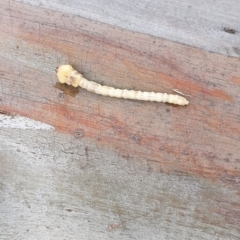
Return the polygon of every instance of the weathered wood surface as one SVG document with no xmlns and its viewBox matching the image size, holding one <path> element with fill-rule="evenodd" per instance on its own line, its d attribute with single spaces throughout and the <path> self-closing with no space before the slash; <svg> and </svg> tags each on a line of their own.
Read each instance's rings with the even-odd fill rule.
<svg viewBox="0 0 240 240">
<path fill-rule="evenodd" d="M 117 151 L 109 150 L 109 148 L 97 146 L 90 141 L 86 137 L 78 139 L 52 131 L 42 130 L 30 130 L 0 128 L 1 140 L 0 151 L 1 167 L 0 171 L 1 183 L 1 215 L 0 222 L 1 230 L 0 239 L 141 239 L 239 239 L 239 196 L 234 187 L 178 173 L 172 174 L 159 173 L 151 169 L 151 165 L 146 160 L 124 157 Z"/>
<path fill-rule="evenodd" d="M 5 239 L 180 239 L 240 239 L 240 233 L 240 106 L 240 65 L 239 54 L 236 47 L 239 40 L 238 18 L 231 18 L 229 29 L 232 25 L 236 30 L 235 34 L 222 33 L 224 37 L 233 40 L 218 43 L 210 48 L 214 53 L 160 38 L 116 27 L 84 18 L 56 5 L 54 10 L 45 3 L 41 6 L 35 0 L 36 6 L 9 0 L 1 0 L 0 5 L 1 21 L 0 50 L 0 111 L 4 114 L 18 114 L 52 125 L 56 130 L 38 130 L 6 127 L 5 119 L 0 126 L 1 140 L 1 199 L 0 238 Z M 150 91 L 171 92 L 175 87 L 192 96 L 188 107 L 177 107 L 170 105 L 108 98 L 92 94 L 81 89 L 73 89 L 58 83 L 54 71 L 56 67 L 69 62 L 89 79 L 115 87 L 136 89 Z M 228 10 L 233 13 L 237 12 L 239 5 L 234 5 L 235 1 L 229 1 L 233 6 Z M 218 54 L 230 48 L 237 51 L 226 51 L 230 56 Z M 7 120 L 10 124 L 16 117 Z M 204 11 L 205 16 L 212 16 Z M 227 19 L 229 15 L 221 15 Z"/>
<path fill-rule="evenodd" d="M 179 1 L 175 0 L 161 1 L 157 0 L 145 1 L 115 0 L 110 2 L 107 0 L 92 0 L 84 1 L 70 0 L 66 1 L 60 0 L 51 1 L 27 0 L 17 0 L 17 1 L 44 8 L 56 10 L 75 15 L 79 15 L 85 18 L 109 24 L 133 31 L 139 32 L 169 40 L 182 43 L 187 45 L 205 49 L 212 52 L 216 52 L 238 57 L 240 56 L 240 22 L 239 18 L 240 6 L 239 0 L 229 0 L 231 1 L 221 0 L 195 1 L 189 0 Z"/>
</svg>

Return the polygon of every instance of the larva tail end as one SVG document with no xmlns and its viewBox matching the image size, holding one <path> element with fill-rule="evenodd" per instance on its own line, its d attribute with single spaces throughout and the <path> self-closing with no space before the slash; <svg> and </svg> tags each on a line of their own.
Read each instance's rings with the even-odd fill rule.
<svg viewBox="0 0 240 240">
<path fill-rule="evenodd" d="M 184 105 L 188 105 L 189 103 L 189 101 L 183 97 L 180 97 L 179 101 L 178 99 L 178 104 L 184 106 Z"/>
<path fill-rule="evenodd" d="M 57 76 L 60 82 L 62 83 L 66 83 L 67 78 L 70 72 L 74 70 L 71 65 L 62 65 L 56 69 Z"/>
</svg>

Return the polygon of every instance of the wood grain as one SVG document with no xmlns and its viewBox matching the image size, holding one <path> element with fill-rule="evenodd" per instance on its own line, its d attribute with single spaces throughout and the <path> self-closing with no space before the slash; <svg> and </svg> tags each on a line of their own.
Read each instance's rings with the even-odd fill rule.
<svg viewBox="0 0 240 240">
<path fill-rule="evenodd" d="M 85 132 L 85 136 L 102 145 L 117 149 L 127 155 L 142 158 L 154 163 L 156 170 L 168 172 L 177 171 L 197 174 L 211 178 L 226 179 L 237 179 L 239 171 L 239 151 L 238 144 L 240 132 L 239 109 L 239 85 L 234 83 L 232 79 L 240 78 L 239 59 L 226 57 L 140 34 L 134 33 L 77 17 L 17 3 L 11 2 L 12 7 L 10 12 L 3 0 L 1 8 L 3 12 L 2 25 L 1 51 L 2 59 L 1 67 L 2 77 L 1 85 L 2 93 L 1 109 L 13 112 L 46 122 L 61 130 L 72 134 L 80 128 Z M 85 74 L 87 78 L 119 88 L 135 88 L 147 91 L 170 91 L 177 88 L 192 96 L 190 106 L 186 108 L 181 108 L 159 104 L 141 102 L 137 103 L 126 100 L 103 98 L 82 90 L 74 97 L 66 95 L 56 82 L 55 67 L 67 61 Z M 11 12 L 11 16 L 6 15 Z"/>
<path fill-rule="evenodd" d="M 50 137 L 46 142 L 47 149 L 59 152 L 59 161 L 70 156 L 55 145 L 65 146 L 70 141 L 72 146 L 86 140 L 93 152 L 100 151 L 100 155 L 104 153 L 104 158 L 96 158 L 95 153 L 89 157 L 92 161 L 98 161 L 91 168 L 92 174 L 89 181 L 93 184 L 95 180 L 93 173 L 97 173 L 99 167 L 106 168 L 104 174 L 111 173 L 109 182 L 116 171 L 111 168 L 123 164 L 141 166 L 134 172 L 139 181 L 143 175 L 147 180 L 149 172 L 155 176 L 150 182 L 148 197 L 144 198 L 145 204 L 142 209 L 147 212 L 149 200 L 152 214 L 155 205 L 151 200 L 151 195 L 155 191 L 154 184 L 162 191 L 166 188 L 159 183 L 167 176 L 169 188 L 173 187 L 172 182 L 184 181 L 178 188 L 186 188 L 197 181 L 202 186 L 207 186 L 205 191 L 194 193 L 201 197 L 191 198 L 191 190 L 184 190 L 186 197 L 183 201 L 180 196 L 174 200 L 181 191 L 177 190 L 172 200 L 177 217 L 173 220 L 173 211 L 164 223 L 165 228 L 169 221 L 184 221 L 184 216 L 179 209 L 187 208 L 194 226 L 185 235 L 186 225 L 180 231 L 186 237 L 191 237 L 200 220 L 202 233 L 206 227 L 209 232 L 213 225 L 219 239 L 238 239 L 240 215 L 239 198 L 240 187 L 239 183 L 240 163 L 240 59 L 210 52 L 148 35 L 127 30 L 84 18 L 73 14 L 34 6 L 10 0 L 2 0 L 0 4 L 1 21 L 0 54 L 0 112 L 22 115 L 52 125 L 60 135 Z M 192 96 L 188 107 L 177 107 L 163 104 L 140 102 L 98 96 L 81 89 L 76 89 L 58 84 L 54 68 L 67 63 L 71 64 L 88 79 L 118 88 L 135 89 L 170 93 L 176 88 L 183 92 Z M 96 204 L 100 193 L 100 207 L 103 200 L 104 188 L 100 183 L 91 187 L 92 195 L 88 198 Z M 121 221 L 112 221 L 105 229 L 112 230 L 124 225 Z M 128 187 L 125 193 L 135 192 L 136 197 L 140 197 L 143 189 L 139 184 L 136 191 Z M 32 132 L 21 132 L 22 143 L 31 136 Z M 214 239 L 212 235 L 199 234 L 195 239 Z M 27 181 L 44 181 L 44 177 L 34 178 L 32 173 Z M 134 196 L 131 203 L 122 207 L 122 212 L 134 206 Z M 71 204 L 76 203 L 82 193 L 77 192 Z M 125 174 L 123 170 L 118 177 L 124 185 Z M 162 239 L 175 239 L 174 236 L 162 234 Z M 12 165 L 24 156 L 14 156 Z M 148 228 L 154 231 L 160 219 Z M 165 232 L 170 234 L 171 230 L 181 225 L 175 224 Z M 99 187 L 103 192 L 94 194 L 94 189 Z M 4 160 L 3 164 L 7 169 L 12 167 Z M 4 153 L 3 159 L 13 158 Z M 102 159 L 111 163 L 103 166 Z M 36 142 L 44 142 L 35 135 Z M 201 206 L 202 200 L 211 202 Z M 13 132 L 2 132 L 3 137 Z M 164 201 L 168 199 L 168 195 L 163 193 Z M 156 195 L 157 201 L 161 202 L 161 197 Z M 80 179 L 70 181 L 73 185 Z M 92 239 L 96 239 L 99 228 Z M 131 233 L 132 239 L 139 238 Z M 64 166 L 62 166 L 58 171 L 64 171 Z M 204 215 L 200 215 L 203 206 Z M 50 158 L 57 159 L 57 154 Z M 131 184 L 131 177 L 126 184 Z M 112 191 L 119 191 L 117 186 Z M 80 152 L 86 157 L 88 153 Z M 206 215 L 209 210 L 212 216 Z M 11 175 L 7 179 L 11 183 Z M 15 140 L 9 136 L 9 141 Z M 222 220 L 218 223 L 219 215 Z M 156 213 L 161 214 L 162 209 Z M 153 236 L 157 236 L 157 230 Z"/>
<path fill-rule="evenodd" d="M 239 19 L 240 5 L 238 0 L 230 0 L 228 1 L 222 0 L 194 1 L 190 0 L 178 1 L 174 0 L 162 1 L 155 0 L 147 1 L 113 0 L 110 5 L 108 0 L 90 0 L 86 1 L 68 0 L 67 2 L 62 0 L 49 1 L 29 0 L 16 0 L 16 1 L 25 3 L 42 8 L 44 8 L 84 17 L 85 18 L 112 25 L 135 32 L 138 32 L 168 40 L 203 49 L 212 52 L 224 54 L 229 56 L 240 57 L 240 28 Z"/>
<path fill-rule="evenodd" d="M 1 230 L 0 239 L 96 239 L 118 239 L 122 240 L 137 239 L 209 239 L 218 240 L 231 239 L 235 240 L 239 239 L 239 195 L 236 191 L 217 182 L 213 183 L 206 180 L 180 174 L 167 174 L 154 172 L 146 160 L 142 161 L 136 158 L 122 157 L 118 152 L 94 145 L 85 137 L 79 138 L 59 133 L 55 131 L 25 130 L 20 128 L 0 129 L 0 134 L 2 138 L 0 145 L 0 167 L 1 196 L 0 209 L 1 213 L 0 224 Z"/>
</svg>

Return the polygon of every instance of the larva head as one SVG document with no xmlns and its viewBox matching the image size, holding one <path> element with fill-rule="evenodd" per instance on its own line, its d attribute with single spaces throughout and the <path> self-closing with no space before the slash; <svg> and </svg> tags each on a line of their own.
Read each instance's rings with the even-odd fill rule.
<svg viewBox="0 0 240 240">
<path fill-rule="evenodd" d="M 82 74 L 79 73 L 75 70 L 71 71 L 68 75 L 68 76 L 66 80 L 66 84 L 71 85 L 75 87 L 78 87 L 79 85 L 79 83 L 82 77 Z"/>
<path fill-rule="evenodd" d="M 74 70 L 71 65 L 62 65 L 56 69 L 57 76 L 60 82 L 62 83 L 66 83 L 68 75 Z"/>
</svg>

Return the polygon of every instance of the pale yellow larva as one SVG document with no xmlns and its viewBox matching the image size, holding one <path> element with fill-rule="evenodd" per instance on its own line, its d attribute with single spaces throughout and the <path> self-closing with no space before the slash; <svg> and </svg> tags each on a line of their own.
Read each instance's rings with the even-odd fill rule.
<svg viewBox="0 0 240 240">
<path fill-rule="evenodd" d="M 87 90 L 87 91 L 106 96 L 129 99 L 134 99 L 146 101 L 154 101 L 159 102 L 170 103 L 180 105 L 187 105 L 190 103 L 183 97 L 178 95 L 165 93 L 145 92 L 132 90 L 120 89 L 116 89 L 112 87 L 101 85 L 95 82 L 85 79 L 80 73 L 73 69 L 71 65 L 63 65 L 56 69 L 58 78 L 61 83 L 65 83 L 72 86 L 77 87 L 79 86 Z"/>
</svg>

